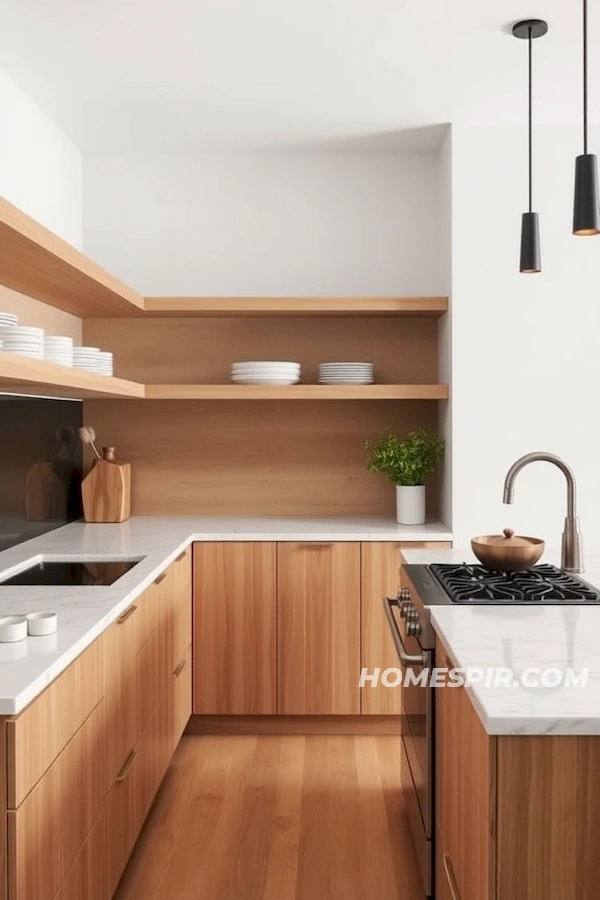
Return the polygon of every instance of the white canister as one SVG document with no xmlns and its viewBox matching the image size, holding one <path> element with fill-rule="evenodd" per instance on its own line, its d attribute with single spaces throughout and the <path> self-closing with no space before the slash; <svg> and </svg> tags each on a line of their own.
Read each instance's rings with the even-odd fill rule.
<svg viewBox="0 0 600 900">
<path fill-rule="evenodd" d="M 405 525 L 420 525 L 425 523 L 425 504 L 426 494 L 424 485 L 412 486 L 406 486 L 396 485 L 396 519 L 398 524 Z"/>
</svg>

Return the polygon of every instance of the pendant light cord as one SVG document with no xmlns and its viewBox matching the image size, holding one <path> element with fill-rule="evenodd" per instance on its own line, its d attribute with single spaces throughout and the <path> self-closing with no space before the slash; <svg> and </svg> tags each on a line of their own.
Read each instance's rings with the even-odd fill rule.
<svg viewBox="0 0 600 900">
<path fill-rule="evenodd" d="M 583 0 L 583 115 L 583 126 L 584 154 L 588 155 L 588 46 L 587 48 L 588 17 L 587 0 Z"/>
<path fill-rule="evenodd" d="M 529 84 L 528 101 L 529 105 L 528 114 L 528 150 L 529 158 L 528 162 L 529 170 L 529 212 L 532 213 L 532 189 L 533 173 L 532 160 L 533 156 L 532 133 L 532 108 L 533 104 L 532 89 L 532 29 L 530 25 L 528 39 L 528 66 Z"/>
</svg>

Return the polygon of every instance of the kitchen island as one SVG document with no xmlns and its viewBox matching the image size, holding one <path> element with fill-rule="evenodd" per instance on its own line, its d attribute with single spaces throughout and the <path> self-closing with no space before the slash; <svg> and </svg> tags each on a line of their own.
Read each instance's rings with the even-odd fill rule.
<svg viewBox="0 0 600 900">
<path fill-rule="evenodd" d="M 511 670 L 510 684 L 497 686 L 476 679 L 458 688 L 445 687 L 435 691 L 436 743 L 436 883 L 438 900 L 596 900 L 600 873 L 600 604 L 577 606 L 462 606 L 451 604 L 430 607 L 431 621 L 437 634 L 436 667 L 443 668 Z M 458 550 L 434 552 L 406 551 L 402 552 L 406 563 L 473 562 L 472 553 Z M 563 672 L 570 667 L 577 676 L 589 668 L 586 683 L 543 687 L 540 674 L 547 669 Z M 583 578 L 600 588 L 600 566 L 592 562 Z M 544 562 L 558 562 L 550 552 Z"/>
</svg>

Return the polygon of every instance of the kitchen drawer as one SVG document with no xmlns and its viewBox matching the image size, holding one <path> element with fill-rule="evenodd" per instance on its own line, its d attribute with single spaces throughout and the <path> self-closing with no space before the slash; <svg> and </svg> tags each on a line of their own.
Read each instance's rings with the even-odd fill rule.
<svg viewBox="0 0 600 900">
<path fill-rule="evenodd" d="M 103 664 L 102 639 L 98 639 L 88 648 L 17 717 L 6 721 L 7 740 L 8 794 L 8 808 L 16 809 L 60 753 L 100 701 L 103 693 Z"/>
<path fill-rule="evenodd" d="M 9 900 L 51 900 L 61 885 L 99 814 L 110 783 L 110 777 L 107 770 L 104 740 L 104 711 L 102 701 L 93 711 L 17 810 L 7 812 L 8 839 Z"/>
<path fill-rule="evenodd" d="M 184 655 L 192 640 L 192 549 L 188 548 L 170 567 L 175 576 L 172 582 L 171 605 L 171 637 L 169 658 L 171 672 Z"/>
<path fill-rule="evenodd" d="M 104 858 L 105 850 L 105 814 L 101 811 L 88 835 L 53 900 L 108 900 L 106 870 Z"/>
<path fill-rule="evenodd" d="M 174 752 L 192 714 L 192 654 L 191 647 L 188 647 L 173 672 L 172 700 L 170 735 L 171 753 Z"/>
</svg>

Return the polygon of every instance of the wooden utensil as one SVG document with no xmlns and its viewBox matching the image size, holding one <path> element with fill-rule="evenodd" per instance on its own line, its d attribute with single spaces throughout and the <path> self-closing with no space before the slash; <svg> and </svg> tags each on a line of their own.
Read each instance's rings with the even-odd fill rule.
<svg viewBox="0 0 600 900">
<path fill-rule="evenodd" d="M 508 572 L 517 571 L 523 571 L 535 565 L 541 557 L 545 549 L 545 542 L 538 538 L 523 536 L 515 536 L 513 529 L 504 529 L 503 535 L 495 535 L 481 536 L 471 539 L 471 545 L 473 552 L 479 561 L 488 569 Z"/>
</svg>

